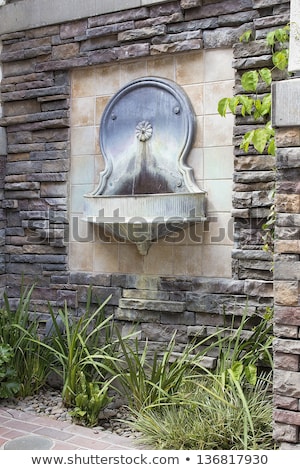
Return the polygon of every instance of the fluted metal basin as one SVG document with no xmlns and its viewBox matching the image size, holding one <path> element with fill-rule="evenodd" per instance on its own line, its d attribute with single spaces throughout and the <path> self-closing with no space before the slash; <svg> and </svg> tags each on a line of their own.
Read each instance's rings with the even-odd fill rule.
<svg viewBox="0 0 300 470">
<path fill-rule="evenodd" d="M 124 240 L 135 243 L 141 255 L 146 255 L 151 244 L 159 239 L 170 236 L 179 230 L 193 223 L 205 220 L 205 191 L 195 193 L 177 193 L 134 195 L 85 196 L 84 207 L 84 219 L 88 222 L 101 226 L 104 230 L 112 235 L 117 240 Z"/>
</svg>

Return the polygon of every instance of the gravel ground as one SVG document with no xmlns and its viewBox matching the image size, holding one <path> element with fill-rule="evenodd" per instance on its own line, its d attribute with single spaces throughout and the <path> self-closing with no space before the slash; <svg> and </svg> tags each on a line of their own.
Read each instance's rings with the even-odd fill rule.
<svg viewBox="0 0 300 470">
<path fill-rule="evenodd" d="M 23 411 L 37 414 L 43 416 L 48 416 L 56 420 L 73 422 L 69 414 L 69 410 L 63 406 L 60 392 L 54 389 L 44 389 L 35 395 L 23 398 L 1 400 L 1 405 L 6 407 L 13 408 Z M 139 433 L 133 431 L 128 424 L 121 422 L 121 420 L 130 420 L 130 416 L 125 406 L 117 406 L 112 404 L 100 413 L 99 420 L 99 425 L 93 428 L 96 431 L 109 431 L 125 437 L 139 436 Z"/>
</svg>

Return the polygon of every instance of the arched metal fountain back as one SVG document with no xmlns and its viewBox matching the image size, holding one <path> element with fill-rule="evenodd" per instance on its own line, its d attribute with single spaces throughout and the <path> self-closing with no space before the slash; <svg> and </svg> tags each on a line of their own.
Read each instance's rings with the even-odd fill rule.
<svg viewBox="0 0 300 470">
<path fill-rule="evenodd" d="M 187 158 L 193 145 L 196 121 L 192 105 L 182 88 L 172 81 L 156 77 L 147 77 L 135 80 L 122 88 L 110 101 L 104 111 L 100 125 L 100 147 L 105 163 L 105 169 L 100 174 L 99 184 L 93 192 L 85 196 L 84 215 L 86 220 L 104 227 L 118 239 L 131 241 L 136 244 L 140 253 L 146 255 L 152 242 L 171 232 L 175 222 L 184 228 L 187 224 L 205 220 L 205 192 L 199 188 L 195 181 L 192 168 L 187 165 Z"/>
</svg>

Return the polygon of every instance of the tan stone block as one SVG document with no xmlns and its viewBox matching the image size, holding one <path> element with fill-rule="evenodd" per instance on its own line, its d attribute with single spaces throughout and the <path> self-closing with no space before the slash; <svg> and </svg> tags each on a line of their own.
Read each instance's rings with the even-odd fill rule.
<svg viewBox="0 0 300 470">
<path fill-rule="evenodd" d="M 277 194 L 275 198 L 275 202 L 277 211 L 279 212 L 296 213 L 300 213 L 300 194 Z"/>
<path fill-rule="evenodd" d="M 225 119 L 217 114 L 212 115 L 204 115 L 204 147 L 232 146 L 232 137 L 234 121 L 234 115 L 228 115 Z"/>
<path fill-rule="evenodd" d="M 55 46 L 53 46 L 52 51 L 52 56 L 54 60 L 61 60 L 70 58 L 75 57 L 78 55 L 79 49 L 79 43 L 69 43 L 71 44 L 66 44 Z"/>
<path fill-rule="evenodd" d="M 218 102 L 223 98 L 232 96 L 234 83 L 233 80 L 224 80 L 220 81 L 205 83 L 204 88 L 205 103 L 204 114 L 208 115 L 215 114 L 218 107 Z"/>
<path fill-rule="evenodd" d="M 276 241 L 275 242 L 275 253 L 300 253 L 300 240 L 278 240 Z"/>
<path fill-rule="evenodd" d="M 279 147 L 299 146 L 300 144 L 300 129 L 298 128 L 277 128 L 276 130 L 276 134 L 275 138 L 276 142 L 276 146 Z"/>
<path fill-rule="evenodd" d="M 279 305 L 294 306 L 298 305 L 298 281 L 292 281 L 290 282 L 286 281 L 274 281 L 274 295 L 275 303 Z"/>
<path fill-rule="evenodd" d="M 204 81 L 209 82 L 229 80 L 234 80 L 234 69 L 232 66 L 233 53 L 232 48 L 216 48 L 214 49 L 206 49 L 204 53 Z"/>
</svg>

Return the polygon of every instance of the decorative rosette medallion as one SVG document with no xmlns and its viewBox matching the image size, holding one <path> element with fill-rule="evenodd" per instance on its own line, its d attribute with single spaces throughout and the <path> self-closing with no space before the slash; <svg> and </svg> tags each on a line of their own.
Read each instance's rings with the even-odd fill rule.
<svg viewBox="0 0 300 470">
<path fill-rule="evenodd" d="M 150 139 L 152 135 L 153 131 L 152 126 L 148 121 L 142 121 L 138 123 L 136 127 L 136 135 L 138 139 L 142 142 L 144 142 Z"/>
</svg>

